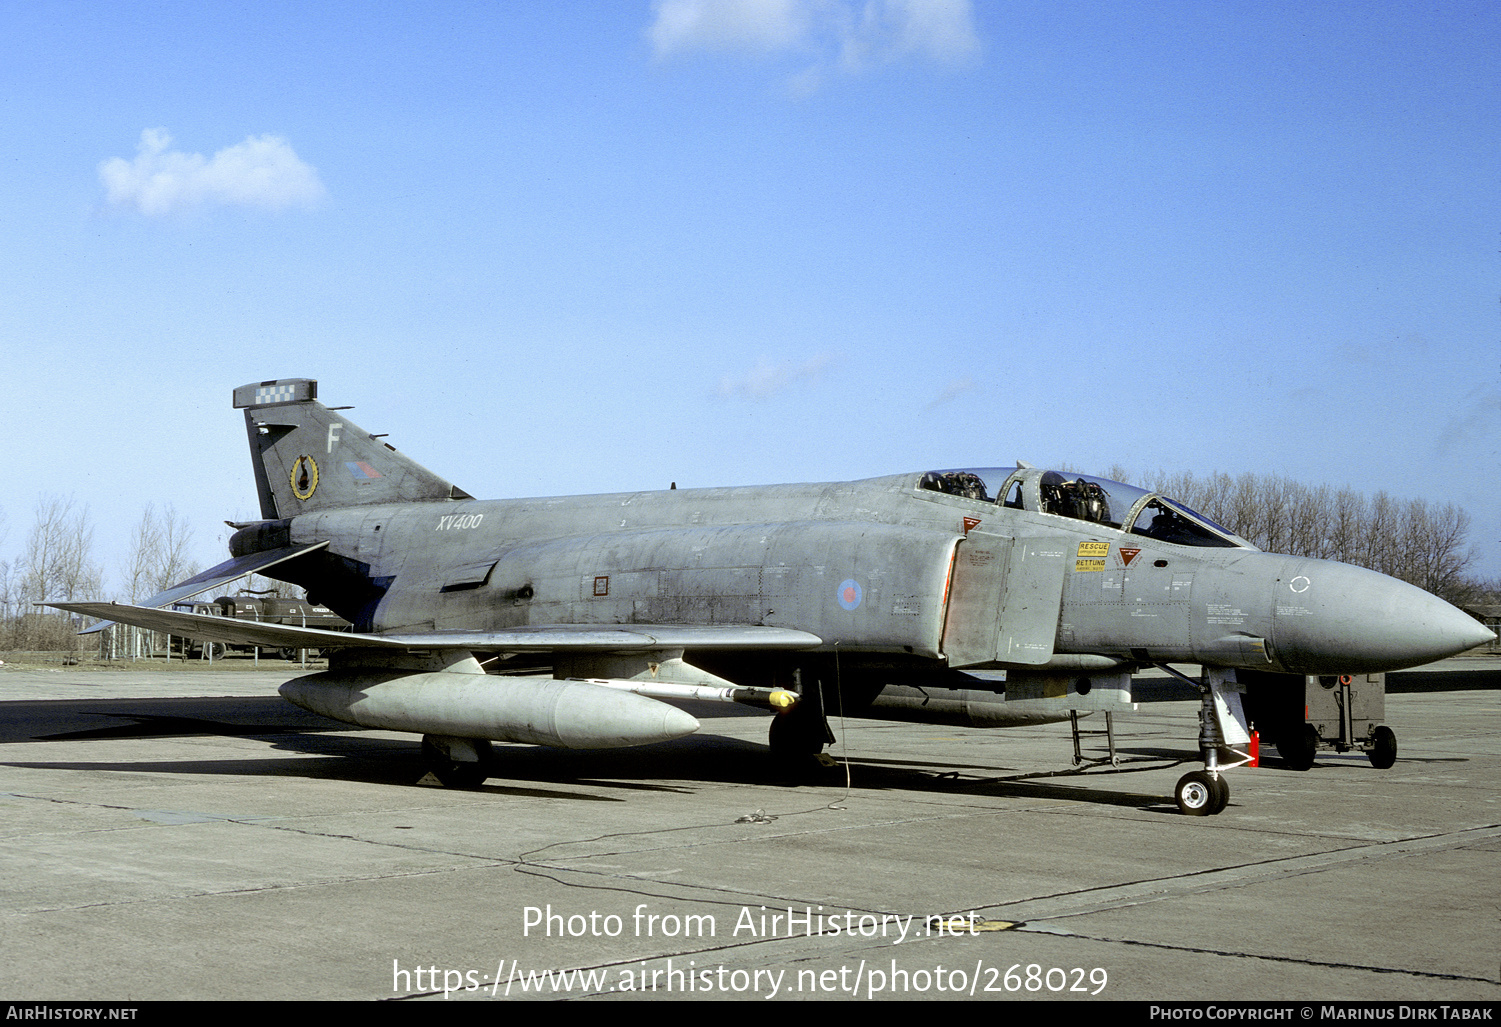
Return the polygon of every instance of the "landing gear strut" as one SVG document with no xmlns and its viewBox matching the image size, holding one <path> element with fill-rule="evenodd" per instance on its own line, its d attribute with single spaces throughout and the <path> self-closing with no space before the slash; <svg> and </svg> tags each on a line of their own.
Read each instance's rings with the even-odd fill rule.
<svg viewBox="0 0 1501 1027">
<path fill-rule="evenodd" d="M 1196 686 L 1201 695 L 1199 747 L 1206 769 L 1185 774 L 1177 783 L 1174 796 L 1181 813 L 1192 816 L 1208 816 L 1220 814 L 1228 804 L 1230 790 L 1222 771 L 1249 761 L 1249 757 L 1231 747 L 1231 743 L 1242 744 L 1249 740 L 1237 692 L 1224 687 L 1234 683 L 1233 672 L 1205 667 L 1202 680 L 1196 682 L 1161 664 L 1171 675 Z M 1222 768 L 1221 753 L 1234 760 Z M 1227 729 L 1236 736 L 1231 741 L 1226 738 Z M 1222 716 L 1226 727 L 1222 729 Z"/>
</svg>

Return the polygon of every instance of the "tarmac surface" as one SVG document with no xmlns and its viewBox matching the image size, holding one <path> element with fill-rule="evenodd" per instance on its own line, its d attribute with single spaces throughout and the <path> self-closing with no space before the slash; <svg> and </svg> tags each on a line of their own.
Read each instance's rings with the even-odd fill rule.
<svg viewBox="0 0 1501 1027">
<path fill-rule="evenodd" d="M 475 792 L 425 786 L 417 736 L 342 727 L 291 707 L 274 694 L 286 668 L 150 671 L 69 667 L 0 671 L 0 996 L 8 1000 L 654 998 L 982 998 L 1006 1000 L 1501 1000 L 1501 692 L 1501 658 L 1463 658 L 1425 669 L 1408 692 L 1393 674 L 1386 716 L 1400 743 L 1396 767 L 1379 772 L 1360 754 L 1323 754 L 1305 774 L 1284 768 L 1272 750 L 1263 767 L 1232 770 L 1229 809 L 1210 819 L 1181 816 L 1170 798 L 1177 778 L 1197 765 L 1195 704 L 1157 703 L 1115 720 L 1121 765 L 1074 769 L 1068 724 L 996 731 L 862 720 L 834 724 L 842 766 L 812 785 L 790 777 L 769 759 L 764 714 L 711 706 L 696 737 L 646 748 L 580 753 L 498 744 L 494 776 Z"/>
</svg>

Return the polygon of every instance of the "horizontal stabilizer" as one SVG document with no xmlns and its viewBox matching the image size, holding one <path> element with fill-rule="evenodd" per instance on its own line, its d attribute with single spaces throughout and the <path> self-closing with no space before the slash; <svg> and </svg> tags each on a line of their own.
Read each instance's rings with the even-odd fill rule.
<svg viewBox="0 0 1501 1027">
<path fill-rule="evenodd" d="M 341 646 L 381 647 L 407 649 L 407 645 L 387 643 L 382 637 L 209 615 L 104 602 L 52 603 L 41 604 L 58 609 L 179 636 L 234 645 L 253 645 L 265 648 L 325 648 Z"/>
<path fill-rule="evenodd" d="M 649 651 L 695 649 L 728 650 L 795 650 L 816 648 L 822 641 L 818 636 L 797 630 L 754 625 L 554 625 L 487 631 L 410 632 L 381 635 L 352 633 L 252 621 L 111 603 L 45 603 L 57 609 L 206 641 L 271 648 L 379 648 L 393 650 L 473 650 L 515 652 Z"/>
<path fill-rule="evenodd" d="M 273 566 L 328 546 L 327 540 L 303 545 L 288 546 L 273 550 L 247 554 L 217 565 L 140 602 L 137 606 L 150 609 L 166 607 L 253 573 L 259 573 Z M 113 624 L 114 620 L 103 620 L 80 633 L 87 634 L 103 630 Z"/>
</svg>

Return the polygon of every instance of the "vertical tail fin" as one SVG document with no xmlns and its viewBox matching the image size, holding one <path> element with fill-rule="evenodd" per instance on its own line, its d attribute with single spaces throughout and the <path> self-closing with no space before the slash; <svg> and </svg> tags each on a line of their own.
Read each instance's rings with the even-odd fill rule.
<svg viewBox="0 0 1501 1027">
<path fill-rule="evenodd" d="M 308 379 L 286 379 L 247 384 L 233 391 L 234 406 L 245 410 L 246 426 L 263 516 L 268 519 L 287 518 L 318 510 L 386 503 L 473 498 L 317 401 L 317 381 Z"/>
</svg>

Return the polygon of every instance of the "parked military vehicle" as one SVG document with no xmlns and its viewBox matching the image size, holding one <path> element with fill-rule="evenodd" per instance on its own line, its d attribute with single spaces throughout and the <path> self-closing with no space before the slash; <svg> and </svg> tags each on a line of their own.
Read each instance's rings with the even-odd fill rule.
<svg viewBox="0 0 1501 1027">
<path fill-rule="evenodd" d="M 173 605 L 172 609 L 182 612 L 265 623 L 335 631 L 349 631 L 353 625 L 328 608 L 304 599 L 267 598 L 241 595 L 220 597 L 208 602 L 180 602 Z M 170 649 L 189 658 L 221 659 L 228 651 L 253 652 L 257 647 L 247 644 L 208 643 L 200 639 L 173 635 Z M 269 649 L 260 646 L 262 653 L 271 652 L 290 660 L 298 660 L 304 651 L 296 647 L 286 646 Z M 314 647 L 305 650 L 306 658 L 318 658 L 322 648 Z M 205 646 L 210 646 L 206 657 Z"/>
</svg>

